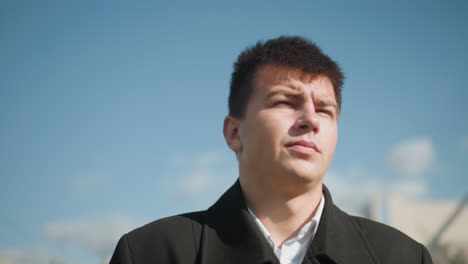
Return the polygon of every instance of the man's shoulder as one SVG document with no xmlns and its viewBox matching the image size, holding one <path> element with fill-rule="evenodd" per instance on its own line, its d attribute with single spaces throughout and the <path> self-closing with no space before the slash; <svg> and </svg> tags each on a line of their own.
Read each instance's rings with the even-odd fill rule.
<svg viewBox="0 0 468 264">
<path fill-rule="evenodd" d="M 153 221 L 126 234 L 121 238 L 111 259 L 111 263 L 190 263 L 197 257 L 203 223 L 205 220 L 206 211 L 199 211 L 168 217 Z"/>
<path fill-rule="evenodd" d="M 397 229 L 388 225 L 364 218 L 355 216 L 350 216 L 354 224 L 359 231 L 363 239 L 367 242 L 367 246 L 380 258 L 390 258 L 390 256 L 403 256 L 407 257 L 412 256 L 419 258 L 427 258 L 428 254 L 426 249 L 423 245 Z M 416 254 L 419 251 L 423 256 Z"/>
<path fill-rule="evenodd" d="M 135 229 L 127 234 L 130 239 L 145 242 L 156 239 L 161 240 L 170 240 L 185 237 L 201 230 L 201 227 L 205 221 L 206 210 L 187 213 L 167 217 L 156 220 Z"/>
</svg>

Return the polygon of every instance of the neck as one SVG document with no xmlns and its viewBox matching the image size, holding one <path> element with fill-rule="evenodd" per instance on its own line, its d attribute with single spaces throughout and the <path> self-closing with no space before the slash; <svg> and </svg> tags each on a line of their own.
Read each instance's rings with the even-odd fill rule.
<svg viewBox="0 0 468 264">
<path fill-rule="evenodd" d="M 284 190 L 278 190 L 278 186 L 274 186 L 264 183 L 257 183 L 248 179 L 253 179 L 253 177 L 240 177 L 240 182 L 247 205 L 255 214 L 270 233 L 276 246 L 280 247 L 284 242 L 298 234 L 302 226 L 312 219 L 316 212 L 322 196 L 322 185 L 321 181 L 316 183 L 311 183 L 304 190 L 304 185 L 296 189 L 304 191 L 294 193 L 288 192 L 285 187 Z"/>
</svg>

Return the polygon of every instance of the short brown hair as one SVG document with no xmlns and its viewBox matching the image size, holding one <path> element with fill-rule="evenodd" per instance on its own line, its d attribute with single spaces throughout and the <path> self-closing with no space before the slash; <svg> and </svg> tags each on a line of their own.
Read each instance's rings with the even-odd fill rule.
<svg viewBox="0 0 468 264">
<path fill-rule="evenodd" d="M 247 105 L 252 92 L 252 81 L 255 74 L 262 65 L 269 64 L 296 68 L 306 73 L 329 78 L 333 86 L 335 95 L 339 109 L 341 109 L 341 91 L 343 84 L 344 76 L 338 64 L 325 54 L 321 50 L 316 44 L 301 37 L 295 36 L 290 37 L 282 36 L 265 42 L 259 41 L 254 45 L 247 48 L 241 53 L 234 64 L 234 69 L 231 78 L 229 101 L 229 115 L 240 119 L 244 117 Z"/>
</svg>

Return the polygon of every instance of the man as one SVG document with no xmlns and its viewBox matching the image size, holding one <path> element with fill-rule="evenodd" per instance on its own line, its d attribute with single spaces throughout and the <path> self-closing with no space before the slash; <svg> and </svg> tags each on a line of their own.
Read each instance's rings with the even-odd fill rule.
<svg viewBox="0 0 468 264">
<path fill-rule="evenodd" d="M 343 75 L 338 65 L 321 51 L 316 45 L 299 37 L 281 37 L 264 43 L 260 42 L 241 53 L 234 67 L 229 96 L 229 115 L 225 118 L 223 131 L 227 144 L 236 154 L 239 166 L 239 179 L 209 210 L 165 218 L 139 228 L 123 236 L 119 242 L 111 260 L 111 264 L 124 263 L 282 263 L 432 263 L 430 256 L 423 246 L 395 229 L 372 221 L 347 215 L 334 205 L 329 191 L 321 182 L 332 160 L 337 140 Z"/>
</svg>

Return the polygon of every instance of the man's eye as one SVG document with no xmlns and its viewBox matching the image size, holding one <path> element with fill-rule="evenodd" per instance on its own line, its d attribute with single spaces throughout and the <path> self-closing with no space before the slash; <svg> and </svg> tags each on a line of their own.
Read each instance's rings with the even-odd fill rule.
<svg viewBox="0 0 468 264">
<path fill-rule="evenodd" d="M 320 113 L 324 113 L 328 115 L 331 115 L 331 112 L 327 110 L 323 109 L 317 109 L 317 112 Z"/>
<path fill-rule="evenodd" d="M 274 104 L 276 106 L 281 106 L 292 107 L 295 105 L 291 102 L 287 101 L 279 101 Z"/>
</svg>

